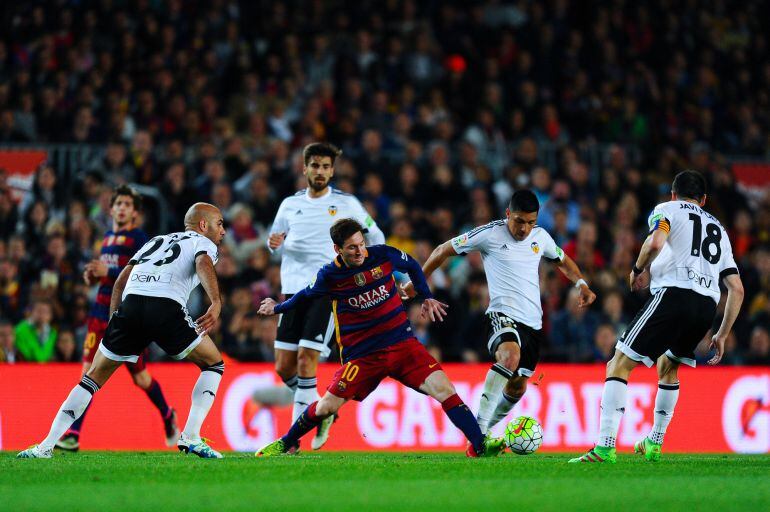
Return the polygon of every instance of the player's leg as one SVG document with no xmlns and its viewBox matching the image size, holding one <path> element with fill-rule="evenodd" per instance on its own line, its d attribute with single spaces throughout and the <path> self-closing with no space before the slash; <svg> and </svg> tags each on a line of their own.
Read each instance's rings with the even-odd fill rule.
<svg viewBox="0 0 770 512">
<path fill-rule="evenodd" d="M 79 439 L 83 423 L 87 413 L 91 405 L 90 401 L 86 408 L 82 413 L 79 418 L 74 421 L 70 427 L 59 440 L 55 443 L 55 447 L 65 451 L 75 452 L 79 451 Z M 83 366 L 81 374 L 81 378 L 86 375 L 91 366 L 93 359 L 93 354 L 88 360 L 83 362 Z"/>
<path fill-rule="evenodd" d="M 297 368 L 298 384 L 294 399 L 294 406 L 293 417 L 297 417 L 312 402 L 320 398 L 317 389 L 317 368 L 320 359 L 328 357 L 330 353 L 329 343 L 334 332 L 334 320 L 331 309 L 331 301 L 324 297 L 315 299 L 308 305 L 303 326 L 297 356 Z M 311 442 L 311 448 L 315 450 L 320 449 L 328 439 L 330 429 L 337 416 L 333 416 L 322 422 Z"/>
<path fill-rule="evenodd" d="M 508 380 L 499 398 L 486 428 L 491 429 L 506 417 L 515 405 L 519 402 L 526 392 L 528 379 L 532 376 L 539 360 L 539 347 L 545 341 L 541 330 L 535 330 L 523 324 L 519 324 L 515 326 L 518 337 L 511 347 L 514 350 L 518 349 L 517 366 L 514 370 L 514 376 Z"/>
<path fill-rule="evenodd" d="M 488 424 L 488 429 L 492 428 L 505 418 L 512 409 L 520 400 L 526 392 L 527 386 L 528 376 L 522 375 L 516 375 L 507 382 L 496 407 Z"/>
<path fill-rule="evenodd" d="M 275 360 L 275 366 L 276 372 L 287 387 L 296 395 L 298 383 L 297 375 L 298 343 L 301 336 L 302 325 L 301 320 L 305 308 L 302 306 L 299 308 L 279 315 L 276 337 L 274 342 Z M 292 416 L 292 422 L 294 422 L 302 411 L 294 408 Z"/>
<path fill-rule="evenodd" d="M 87 333 L 84 340 L 82 361 L 83 363 L 83 368 L 81 376 L 86 375 L 91 366 L 107 327 L 108 322 L 89 316 L 87 320 Z M 70 428 L 56 444 L 57 448 L 67 451 L 76 452 L 79 450 L 79 439 L 83 424 L 87 413 L 90 408 L 91 403 L 90 403 L 78 419 L 74 422 Z"/>
<path fill-rule="evenodd" d="M 294 446 L 298 445 L 301 438 L 311 431 L 317 428 L 324 420 L 333 416 L 349 400 L 346 398 L 338 397 L 328 391 L 320 400 L 314 401 L 303 411 L 284 436 L 260 449 L 255 455 L 258 457 L 266 457 L 285 454 Z"/>
<path fill-rule="evenodd" d="M 656 461 L 660 459 L 661 448 L 667 428 L 672 419 L 679 394 L 679 381 L 678 374 L 679 362 L 672 359 L 665 354 L 659 357 L 656 365 L 659 380 L 654 409 L 654 423 L 648 435 L 634 445 L 634 451 L 644 455 L 648 461 Z"/>
<path fill-rule="evenodd" d="M 496 361 L 487 372 L 477 414 L 477 419 L 482 432 L 486 433 L 491 427 L 490 423 L 499 404 L 504 399 L 503 392 L 509 380 L 514 377 L 521 356 L 520 349 L 514 334 L 510 333 L 503 333 L 491 342 L 492 353 Z"/>
<path fill-rule="evenodd" d="M 48 435 L 40 444 L 18 453 L 18 458 L 50 458 L 55 444 L 71 426 L 73 422 L 80 417 L 89 404 L 95 392 L 99 390 L 122 363 L 108 358 L 100 352 L 96 355 L 89 371 L 71 391 L 56 414 Z"/>
<path fill-rule="evenodd" d="M 257 457 L 279 455 L 288 453 L 292 447 L 298 445 L 300 438 L 321 424 L 326 419 L 333 417 L 342 405 L 351 399 L 361 401 L 375 389 L 381 380 L 389 374 L 386 366 L 378 355 L 370 355 L 357 359 L 351 360 L 339 368 L 335 373 L 324 397 L 317 402 L 313 402 L 300 415 L 289 430 L 286 435 L 260 449 L 256 454 Z"/>
<path fill-rule="evenodd" d="M 615 448 L 617 433 L 625 408 L 627 389 L 627 383 L 631 372 L 639 363 L 617 349 L 613 357 L 607 364 L 606 377 L 600 404 L 599 438 L 596 447 L 580 457 L 574 458 L 568 462 L 616 462 Z"/>
<path fill-rule="evenodd" d="M 164 425 L 164 434 L 166 445 L 172 448 L 176 443 L 180 433 L 176 423 L 176 412 L 168 405 L 160 385 L 152 376 L 146 368 L 146 359 L 148 352 L 146 349 L 135 363 L 126 363 L 126 367 L 130 374 L 135 385 L 145 392 L 148 398 L 158 410 Z"/>
<path fill-rule="evenodd" d="M 192 362 L 200 368 L 200 374 L 192 390 L 190 411 L 184 428 L 177 443 L 179 450 L 188 453 L 193 453 L 204 458 L 222 458 L 221 454 L 209 447 L 199 434 L 203 423 L 212 406 L 224 372 L 224 364 L 221 354 L 209 336 L 204 334 L 197 339 L 195 347 L 187 353 L 183 352 L 174 357 L 178 359 L 182 358 Z"/>
</svg>

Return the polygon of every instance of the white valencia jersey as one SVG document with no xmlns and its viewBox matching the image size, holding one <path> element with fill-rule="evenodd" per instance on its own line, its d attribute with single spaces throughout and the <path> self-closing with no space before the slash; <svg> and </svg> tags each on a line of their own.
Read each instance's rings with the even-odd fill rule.
<svg viewBox="0 0 770 512">
<path fill-rule="evenodd" d="M 218 251 L 216 245 L 206 237 L 194 231 L 188 231 L 153 237 L 134 255 L 129 264 L 134 265 L 129 276 L 128 283 L 123 292 L 123 300 L 128 295 L 136 295 L 167 298 L 174 300 L 186 307 L 191 292 L 200 282 L 196 269 L 195 260 L 199 254 L 208 254 L 216 265 L 218 258 Z"/>
<path fill-rule="evenodd" d="M 517 241 L 511 234 L 505 220 L 498 220 L 474 229 L 451 240 L 451 244 L 459 255 L 475 250 L 481 253 L 490 295 L 490 304 L 486 312 L 499 312 L 538 331 L 542 327 L 542 311 L 540 291 L 539 264 L 542 257 L 563 260 L 564 254 L 550 235 L 542 228 L 535 226 L 525 240 Z"/>
<path fill-rule="evenodd" d="M 649 218 L 648 223 L 651 231 L 659 229 L 670 232 L 666 242 L 658 255 L 653 261 L 650 268 L 651 278 L 650 288 L 653 293 L 664 287 L 674 287 L 692 290 L 702 295 L 711 297 L 718 303 L 721 295 L 719 284 L 722 278 L 738 272 L 729 239 L 725 230 L 718 220 L 696 204 L 683 201 L 669 201 L 656 206 Z"/>
<path fill-rule="evenodd" d="M 282 201 L 269 234 L 284 232 L 286 237 L 280 249 L 282 253 L 281 274 L 282 294 L 295 294 L 310 284 L 316 276 L 319 269 L 336 257 L 329 231 L 334 222 L 343 218 L 352 218 L 358 221 L 365 229 L 367 245 L 377 245 L 386 243 L 384 235 L 356 197 L 329 187 L 328 193 L 321 197 L 311 199 L 306 188 Z"/>
</svg>

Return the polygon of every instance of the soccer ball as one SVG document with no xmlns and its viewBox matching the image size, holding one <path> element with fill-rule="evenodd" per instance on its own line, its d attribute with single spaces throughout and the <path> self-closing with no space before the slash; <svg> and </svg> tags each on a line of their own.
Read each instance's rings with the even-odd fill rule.
<svg viewBox="0 0 770 512">
<path fill-rule="evenodd" d="M 525 455 L 533 453 L 541 446 L 543 439 L 543 434 L 541 425 L 534 418 L 526 416 L 520 416 L 509 423 L 506 428 L 504 435 L 504 439 L 507 446 L 516 454 Z"/>
</svg>

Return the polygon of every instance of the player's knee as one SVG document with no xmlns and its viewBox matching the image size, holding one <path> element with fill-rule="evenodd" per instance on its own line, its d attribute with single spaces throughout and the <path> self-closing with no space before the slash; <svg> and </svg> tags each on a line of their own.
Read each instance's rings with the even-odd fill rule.
<svg viewBox="0 0 770 512">
<path fill-rule="evenodd" d="M 291 365 L 284 361 L 277 360 L 275 364 L 275 371 L 284 382 L 288 380 L 296 375 L 296 369 L 295 365 L 291 364 Z"/>
<path fill-rule="evenodd" d="M 328 400 L 325 395 L 317 404 L 316 407 L 316 415 L 320 417 L 325 418 L 331 415 L 336 413 L 339 409 L 341 405 L 335 400 Z"/>
<path fill-rule="evenodd" d="M 663 356 L 658 362 L 657 366 L 657 370 L 659 381 L 665 383 L 674 383 L 678 382 L 678 365 L 669 360 L 667 357 Z"/>
<path fill-rule="evenodd" d="M 201 372 L 208 371 L 216 373 L 222 376 L 225 368 L 224 360 L 220 360 L 220 361 L 213 364 L 207 365 L 201 365 L 200 368 Z"/>
<path fill-rule="evenodd" d="M 497 362 L 512 372 L 516 370 L 518 366 L 520 358 L 519 354 L 511 351 L 498 351 Z"/>
<path fill-rule="evenodd" d="M 314 375 L 317 369 L 320 353 L 313 350 L 307 350 L 299 349 L 297 356 L 297 374 L 303 376 L 309 376 Z"/>
</svg>

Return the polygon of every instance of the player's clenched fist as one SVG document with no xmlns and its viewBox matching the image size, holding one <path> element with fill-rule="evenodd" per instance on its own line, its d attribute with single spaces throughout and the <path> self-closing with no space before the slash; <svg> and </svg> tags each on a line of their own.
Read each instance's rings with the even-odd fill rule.
<svg viewBox="0 0 770 512">
<path fill-rule="evenodd" d="M 274 310 L 276 303 L 272 298 L 265 298 L 261 303 L 257 313 L 261 315 L 269 316 L 274 314 Z"/>
<path fill-rule="evenodd" d="M 286 237 L 286 232 L 280 232 L 278 233 L 274 233 L 269 236 L 268 245 L 272 250 L 278 249 L 282 244 Z"/>
</svg>

